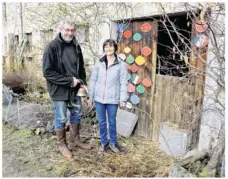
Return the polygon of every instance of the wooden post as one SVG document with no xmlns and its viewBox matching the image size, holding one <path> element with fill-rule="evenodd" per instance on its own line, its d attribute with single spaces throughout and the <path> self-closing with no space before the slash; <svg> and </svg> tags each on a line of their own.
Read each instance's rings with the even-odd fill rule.
<svg viewBox="0 0 228 179">
<path fill-rule="evenodd" d="M 151 105 L 150 105 L 153 109 L 154 95 L 155 88 L 156 76 L 156 69 L 157 53 L 157 35 L 158 25 L 157 21 L 155 21 L 151 24 L 153 24 L 153 34 L 152 38 L 153 40 L 152 57 L 152 80 L 151 97 Z M 153 121 L 151 123 L 152 135 L 151 137 L 153 141 L 157 141 L 158 139 L 159 127 L 157 126 L 160 126 L 160 121 L 157 120 L 159 119 L 153 119 Z M 152 113 L 155 112 L 154 108 L 151 112 L 150 116 L 152 116 Z"/>
</svg>

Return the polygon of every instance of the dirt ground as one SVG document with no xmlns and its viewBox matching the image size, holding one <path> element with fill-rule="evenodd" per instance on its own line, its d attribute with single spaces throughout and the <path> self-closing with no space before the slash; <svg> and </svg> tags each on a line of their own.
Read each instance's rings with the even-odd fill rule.
<svg viewBox="0 0 228 179">
<path fill-rule="evenodd" d="M 86 143 L 90 143 L 94 148 L 90 151 L 77 150 L 73 151 L 74 157 L 71 159 L 65 159 L 58 151 L 56 136 L 49 133 L 45 133 L 41 135 L 37 135 L 34 131 L 22 129 L 20 130 L 16 129 L 9 125 L 3 123 L 2 130 L 2 176 L 5 177 L 167 177 L 170 167 L 175 160 L 159 150 L 157 143 L 147 141 L 140 137 L 133 136 L 127 139 L 118 136 L 118 141 L 125 149 L 123 153 L 117 154 L 107 151 L 102 158 L 97 151 L 100 142 L 98 138 L 94 137 L 85 137 L 81 139 Z M 92 126 L 84 126 L 84 130 L 90 127 Z M 69 138 L 69 134 L 67 132 L 67 138 Z"/>
</svg>

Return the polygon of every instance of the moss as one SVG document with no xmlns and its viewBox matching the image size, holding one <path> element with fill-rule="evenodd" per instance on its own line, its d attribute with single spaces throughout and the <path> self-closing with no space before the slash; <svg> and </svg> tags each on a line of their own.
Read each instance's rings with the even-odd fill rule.
<svg viewBox="0 0 228 179">
<path fill-rule="evenodd" d="M 56 168 L 56 172 L 58 176 L 63 176 L 68 170 L 68 168 L 65 164 L 64 166 L 60 166 L 62 167 L 58 166 Z"/>
</svg>

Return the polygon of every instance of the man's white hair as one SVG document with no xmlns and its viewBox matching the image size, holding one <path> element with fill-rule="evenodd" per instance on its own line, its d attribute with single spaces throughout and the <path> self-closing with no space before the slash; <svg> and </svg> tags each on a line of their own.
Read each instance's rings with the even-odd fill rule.
<svg viewBox="0 0 228 179">
<path fill-rule="evenodd" d="M 68 16 L 66 17 L 60 21 L 58 26 L 59 30 L 63 30 L 62 29 L 66 23 L 67 24 L 73 26 L 74 26 L 74 29 L 76 27 L 75 23 L 73 19 L 70 17 Z"/>
</svg>

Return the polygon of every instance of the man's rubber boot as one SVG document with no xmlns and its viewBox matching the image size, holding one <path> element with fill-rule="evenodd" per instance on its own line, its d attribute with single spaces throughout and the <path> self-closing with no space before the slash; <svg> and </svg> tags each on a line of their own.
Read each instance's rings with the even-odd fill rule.
<svg viewBox="0 0 228 179">
<path fill-rule="evenodd" d="M 73 156 L 71 152 L 68 148 L 66 142 L 66 133 L 65 129 L 56 129 L 55 132 L 56 130 L 56 134 L 58 139 L 59 145 L 59 149 L 62 155 L 67 158 L 72 158 L 72 156 Z"/>
<path fill-rule="evenodd" d="M 80 124 L 70 124 L 70 139 L 71 143 L 70 145 L 72 150 L 77 149 L 75 148 L 79 148 L 85 150 L 91 150 L 93 147 L 91 145 L 82 143 L 80 140 L 79 133 L 80 128 Z"/>
</svg>

